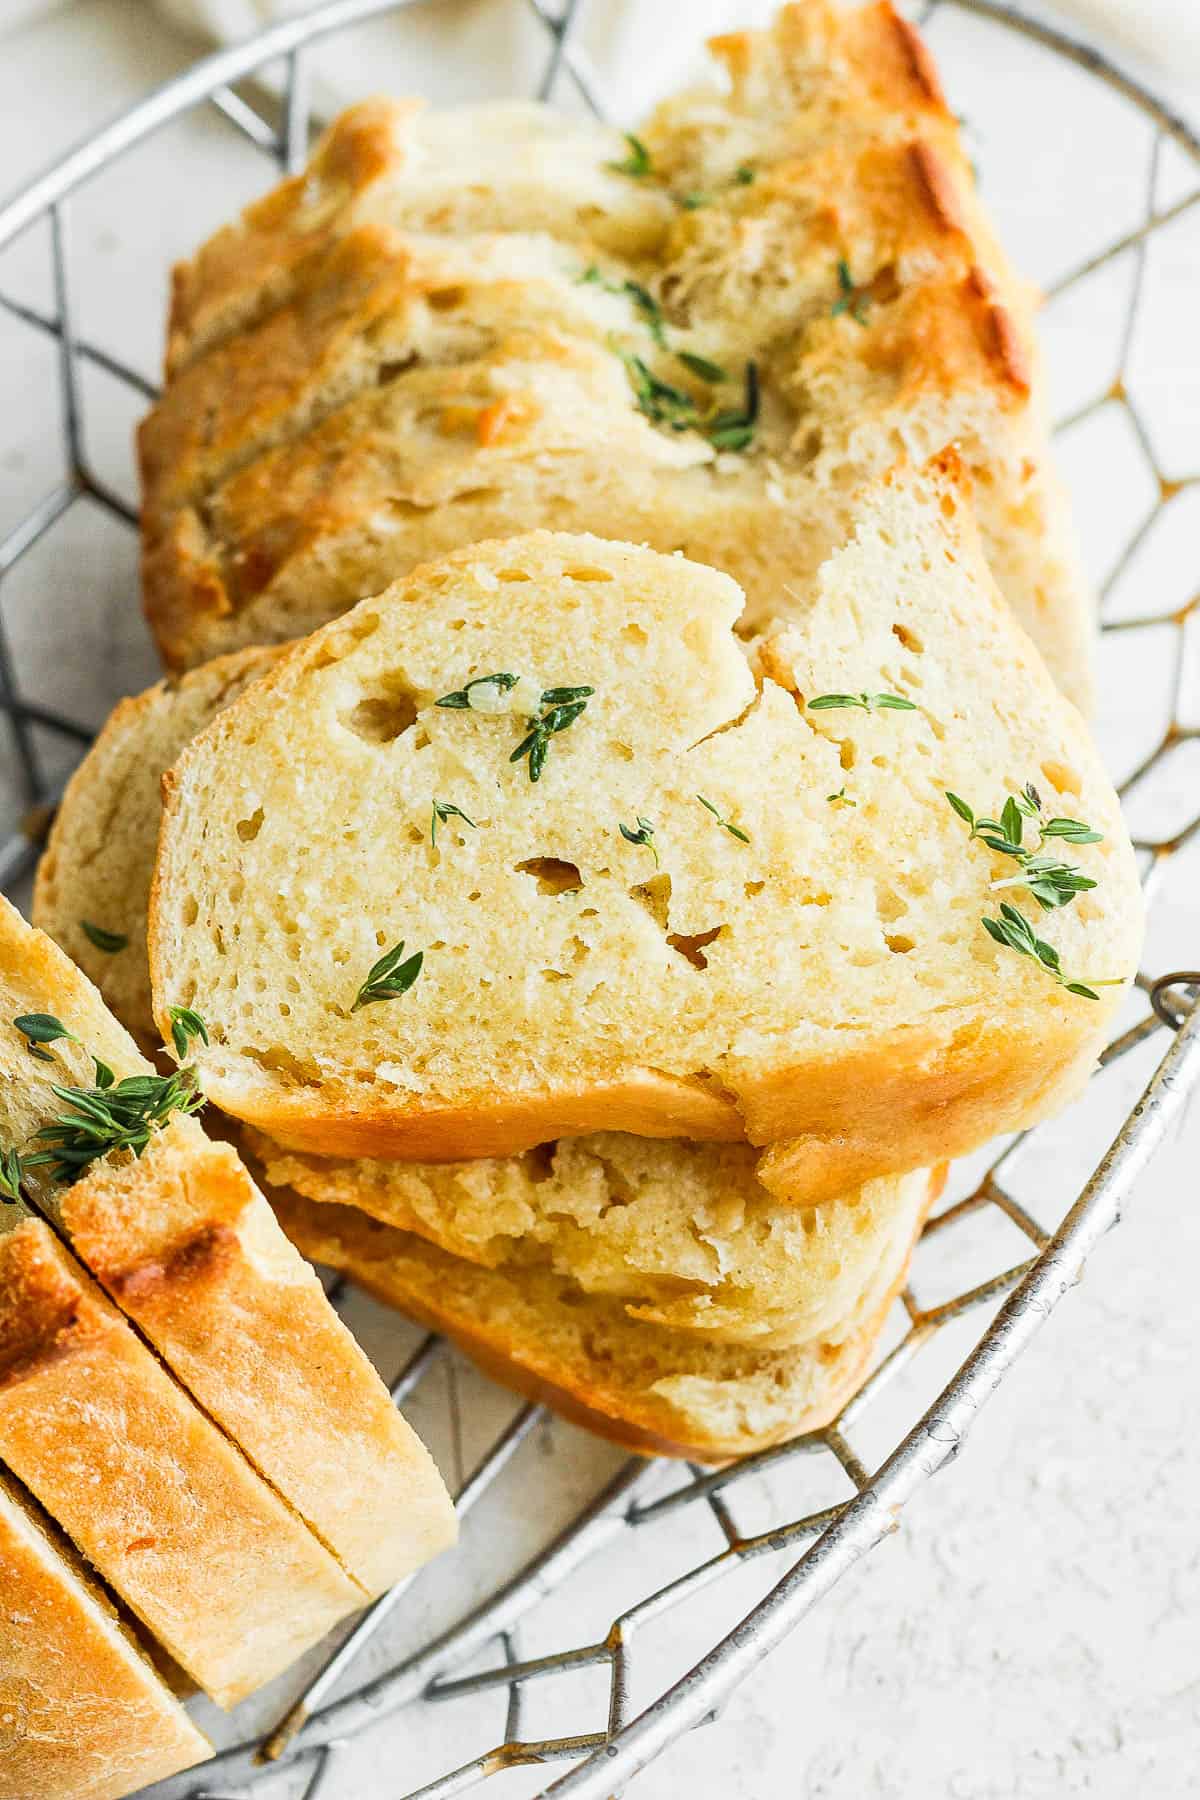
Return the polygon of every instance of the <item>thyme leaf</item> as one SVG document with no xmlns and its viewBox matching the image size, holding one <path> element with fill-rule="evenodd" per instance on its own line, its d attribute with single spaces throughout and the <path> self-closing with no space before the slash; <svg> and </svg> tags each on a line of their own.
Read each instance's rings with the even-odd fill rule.
<svg viewBox="0 0 1200 1800">
<path fill-rule="evenodd" d="M 196 1038 L 207 1047 L 210 1041 L 206 1024 L 199 1013 L 187 1006 L 171 1006 L 168 1013 L 171 1025 L 172 1041 L 177 1058 L 181 1062 L 186 1058 L 191 1040 Z"/>
<path fill-rule="evenodd" d="M 713 803 L 698 792 L 695 797 L 715 818 L 719 826 L 737 840 L 748 845 L 751 841 L 750 836 L 741 828 L 733 824 L 724 817 Z"/>
<path fill-rule="evenodd" d="M 845 784 L 841 789 L 826 796 L 827 803 L 838 803 L 856 808 L 857 802 L 847 795 Z"/>
<path fill-rule="evenodd" d="M 896 710 L 913 711 L 918 710 L 915 703 L 905 697 L 889 693 L 870 694 L 863 692 L 856 694 L 832 693 L 814 697 L 806 703 L 809 710 L 828 710 L 847 707 L 856 708 L 869 712 L 879 710 Z"/>
<path fill-rule="evenodd" d="M 71 1042 L 80 1041 L 54 1015 L 32 1013 L 15 1017 L 12 1024 L 26 1038 L 26 1047 L 30 1054 L 40 1061 L 51 1062 L 55 1059 L 45 1046 L 61 1040 Z"/>
<path fill-rule="evenodd" d="M 563 686 L 544 690 L 541 696 L 542 713 L 528 719 L 529 731 L 510 755 L 509 763 L 516 763 L 527 757 L 529 778 L 532 784 L 540 779 L 545 763 L 551 738 L 570 727 L 582 715 L 596 690 L 590 686 Z"/>
<path fill-rule="evenodd" d="M 477 829 L 476 823 L 463 811 L 454 804 L 433 799 L 430 829 L 431 846 L 436 846 L 437 824 L 446 822 L 451 816 L 456 817 L 473 829 Z"/>
<path fill-rule="evenodd" d="M 355 1012 L 363 1006 L 400 997 L 412 987 L 420 974 L 423 963 L 424 951 L 419 951 L 404 959 L 405 943 L 401 940 L 372 966 L 353 1003 L 351 1011 Z"/>
<path fill-rule="evenodd" d="M 755 180 L 757 172 L 752 165 L 742 163 L 736 168 L 734 176 L 734 184 L 741 186 L 751 185 Z"/>
<path fill-rule="evenodd" d="M 0 1202 L 7 1204 L 17 1203 L 20 1199 L 20 1186 L 24 1176 L 24 1161 L 14 1148 L 0 1154 Z"/>
<path fill-rule="evenodd" d="M 757 363 L 751 360 L 746 363 L 744 373 L 744 400 L 741 409 L 720 412 L 707 424 L 706 431 L 709 441 L 715 449 L 735 452 L 744 450 L 751 444 L 758 418 L 760 398 Z"/>
<path fill-rule="evenodd" d="M 629 155 L 622 161 L 610 161 L 605 165 L 610 171 L 626 175 L 634 179 L 643 179 L 653 174 L 653 166 L 650 152 L 642 140 L 633 133 L 626 132 L 623 135 L 629 148 Z"/>
<path fill-rule="evenodd" d="M 659 852 L 654 841 L 655 828 L 650 821 L 639 815 L 636 819 L 636 828 L 631 828 L 623 823 L 619 823 L 619 829 L 623 838 L 631 844 L 650 848 L 656 868 L 660 866 Z"/>
<path fill-rule="evenodd" d="M 727 372 L 721 367 L 708 359 L 693 352 L 685 351 L 677 351 L 678 360 L 692 373 L 702 380 L 710 384 L 717 384 L 728 379 Z"/>
<path fill-rule="evenodd" d="M 498 672 L 476 678 L 466 683 L 464 687 L 447 694 L 436 700 L 435 705 L 442 708 L 468 710 L 472 708 L 471 691 L 477 687 L 494 686 L 499 694 L 510 692 L 517 684 L 520 676 L 507 672 Z"/>
<path fill-rule="evenodd" d="M 80 926 L 88 940 L 100 951 L 107 954 L 115 954 L 127 947 L 129 941 L 127 935 L 110 931 L 86 919 L 81 919 Z"/>
<path fill-rule="evenodd" d="M 839 296 L 832 305 L 831 316 L 835 318 L 846 312 L 861 326 L 869 326 L 866 311 L 870 304 L 871 297 L 865 288 L 861 288 L 855 284 L 848 264 L 843 258 L 838 264 Z"/>
</svg>

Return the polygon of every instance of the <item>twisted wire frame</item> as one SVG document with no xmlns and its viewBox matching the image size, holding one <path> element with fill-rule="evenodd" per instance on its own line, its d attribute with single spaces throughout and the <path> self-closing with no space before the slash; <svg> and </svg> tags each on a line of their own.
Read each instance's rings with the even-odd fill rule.
<svg viewBox="0 0 1200 1800">
<path fill-rule="evenodd" d="M 254 1791 L 273 1765 L 290 1762 L 306 1800 L 337 1794 L 340 1757 L 349 1740 L 404 1707 L 507 1692 L 503 1741 L 406 1794 L 406 1800 L 449 1800 L 504 1770 L 563 1761 L 574 1766 L 540 1793 L 594 1800 L 613 1794 L 684 1731 L 714 1718 L 734 1687 L 868 1548 L 893 1529 L 908 1494 L 954 1456 L 976 1411 L 1070 1285 L 1175 1119 L 1200 1071 L 1200 971 L 1148 971 L 1136 978 L 1145 1011 L 1109 1045 L 1101 1062 L 1109 1069 L 1156 1035 L 1170 1045 L 1106 1154 L 1069 1209 L 1050 1200 L 1048 1221 L 1014 1191 L 1031 1134 L 1014 1141 L 926 1226 L 896 1341 L 831 1426 L 715 1471 L 630 1459 L 525 1566 L 446 1629 L 357 1688 L 351 1682 L 410 1583 L 380 1598 L 328 1657 L 274 1731 L 220 1753 L 214 1762 L 154 1789 L 165 1800 L 228 1800 Z M 10 888 L 27 872 L 57 796 L 39 754 L 39 732 L 82 747 L 89 729 L 25 690 L 17 676 L 4 607 L 7 577 L 83 496 L 134 531 L 137 513 L 91 467 L 80 396 L 80 372 L 89 364 L 147 400 L 155 390 L 133 367 L 75 330 L 67 232 L 69 197 L 80 184 L 186 108 L 211 105 L 284 172 L 301 168 L 311 141 L 306 53 L 312 43 L 412 0 L 335 0 L 190 69 L 59 163 L 0 212 L 0 250 L 37 220 L 48 219 L 53 301 L 49 311 L 0 292 L 0 309 L 56 345 L 59 416 L 67 473 L 0 542 L 0 702 L 27 814 L 20 828 L 0 842 L 0 885 Z M 1125 377 L 1140 320 L 1147 249 L 1153 236 L 1200 202 L 1200 141 L 1160 103 L 1101 58 L 997 0 L 930 0 L 920 19 L 951 7 L 1020 29 L 1116 88 L 1152 122 L 1155 142 L 1140 220 L 1054 283 L 1049 305 L 1117 257 L 1133 260 L 1116 372 L 1058 427 L 1067 432 L 1108 407 L 1122 410 L 1150 475 L 1155 498 L 1100 585 L 1103 609 L 1165 511 L 1200 475 L 1165 470 Z M 590 1559 L 627 1541 L 646 1542 L 640 1566 L 654 1583 L 655 1536 L 700 1509 L 716 1529 L 716 1552 L 640 1595 L 597 1639 L 522 1658 L 520 1627 Z M 649 1631 L 683 1602 L 743 1566 L 772 1556 L 785 1562 L 783 1578 L 689 1669 L 640 1712 L 635 1697 L 638 1652 Z M 889 1454 L 868 1460 L 854 1447 L 880 1397 L 949 1326 L 990 1308 L 990 1323 L 960 1369 L 919 1417 L 909 1412 Z M 1200 607 L 1200 591 L 1180 607 L 1133 619 L 1102 616 L 1105 633 L 1167 631 L 1172 639 L 1167 725 L 1122 788 L 1130 794 L 1200 730 L 1183 722 L 1186 670 Z M 934 1304 L 917 1299 L 927 1248 L 970 1231 L 985 1217 L 1008 1222 L 1025 1248 Z M 608 1673 L 608 1715 L 571 1734 L 526 1736 L 524 1718 L 530 1686 L 593 1667 Z M 581 0 L 525 0 L 548 37 L 539 97 L 567 84 L 596 113 L 598 81 L 573 38 Z M 520 1405 L 459 1489 L 456 1506 L 464 1519 L 528 1443 L 544 1409 Z M 815 1459 L 829 1501 L 795 1515 L 777 1502 L 766 1529 L 751 1529 L 741 1502 L 805 1459 Z M 1200 811 L 1165 837 L 1135 838 L 1149 894 L 1160 888 L 1177 855 L 1200 831 Z M 282 57 L 287 75 L 276 120 L 231 84 Z M 391 1388 L 397 1405 L 409 1400 L 449 1350 L 433 1334 L 421 1342 Z M 1196 177 L 1169 204 L 1158 201 L 1161 151 L 1170 142 Z"/>
</svg>

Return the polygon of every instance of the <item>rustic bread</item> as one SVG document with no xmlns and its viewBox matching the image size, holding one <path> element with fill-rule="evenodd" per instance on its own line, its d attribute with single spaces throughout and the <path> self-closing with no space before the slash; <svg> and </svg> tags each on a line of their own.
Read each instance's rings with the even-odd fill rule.
<svg viewBox="0 0 1200 1800">
<path fill-rule="evenodd" d="M 209 1142 L 196 1119 L 175 1114 L 139 1157 L 126 1153 L 105 1155 L 68 1186 L 55 1183 L 41 1164 L 27 1167 L 23 1187 L 182 1382 L 345 1568 L 358 1600 L 378 1593 L 452 1541 L 455 1523 L 448 1496 L 430 1457 L 393 1405 L 386 1389 L 301 1259 L 287 1242 L 243 1165 L 228 1145 Z M 89 982 L 52 943 L 2 903 L 0 924 L 0 1151 L 37 1152 L 39 1131 L 65 1109 L 53 1086 L 91 1087 L 96 1056 L 120 1079 L 152 1073 Z M 46 1062 L 31 1055 L 14 1019 L 27 1014 L 53 1014 L 79 1042 L 56 1041 Z"/>
<path fill-rule="evenodd" d="M 897 1243 L 910 1243 L 914 1205 L 929 1189 L 927 1171 L 870 1182 L 818 1207 L 781 1206 L 756 1180 L 757 1152 L 748 1146 L 655 1141 L 617 1132 L 561 1141 L 515 1157 L 446 1164 L 327 1159 L 282 1151 L 259 1133 L 247 1131 L 247 1146 L 262 1173 L 265 1192 L 286 1187 L 311 1200 L 357 1207 L 383 1222 L 422 1237 L 464 1260 L 521 1278 L 526 1269 L 548 1268 L 587 1294 L 619 1299 L 630 1317 L 720 1342 L 776 1349 L 818 1340 L 833 1345 L 856 1333 L 876 1307 L 875 1280 L 895 1267 Z"/>
<path fill-rule="evenodd" d="M 249 650 L 222 658 L 176 681 L 164 681 L 118 704 L 65 789 L 44 855 L 39 862 L 33 898 L 33 921 L 57 943 L 98 988 L 106 1004 L 149 1055 L 158 1047 L 145 949 L 150 878 L 161 810 L 161 778 L 185 744 L 271 660 L 272 650 Z"/>
<path fill-rule="evenodd" d="M 0 1470 L 0 1800 L 114 1800 L 207 1759 L 212 1749 L 151 1665 L 132 1633 L 80 1559 L 23 1491 Z"/>
<path fill-rule="evenodd" d="M 169 780 L 149 938 L 159 1026 L 175 1004 L 201 1008 L 212 1037 L 196 1054 L 211 1099 L 289 1147 L 334 1155 L 456 1161 L 597 1130 L 761 1143 L 800 1139 L 768 1157 L 774 1191 L 798 1203 L 830 1198 L 877 1175 L 928 1165 L 1059 1107 L 1081 1085 L 1138 953 L 1141 907 L 1133 859 L 1114 796 L 1076 712 L 1060 698 L 990 582 L 952 469 L 889 481 L 862 503 L 857 536 L 824 566 L 802 622 L 764 644 L 757 681 L 730 631 L 740 596 L 727 576 L 600 539 L 545 534 L 476 547 L 421 570 L 289 652 L 186 750 Z M 1071 851 L 1099 885 L 1044 924 L 1069 976 L 1116 982 L 1091 1000 L 1066 991 L 1043 966 L 993 942 L 981 922 L 1006 900 L 991 884 L 1013 868 L 970 836 L 944 795 L 963 793 L 981 814 L 1035 779 L 1048 811 L 1089 819 L 1105 841 Z M 530 781 L 528 721 L 557 686 L 595 687 L 581 715 L 549 739 L 541 781 Z M 403 941 L 407 960 L 402 997 L 363 1005 L 373 964 Z M 912 710 L 808 709 L 808 698 L 885 691 Z M 497 671 L 522 677 L 509 692 L 485 683 L 466 695 L 481 707 L 434 704 Z M 434 800 L 467 814 L 445 819 L 431 843 Z M 625 839 L 642 817 L 657 833 L 650 844 Z"/>
<path fill-rule="evenodd" d="M 142 430 L 146 606 L 165 658 L 178 667 L 239 645 L 302 634 L 420 561 L 479 539 L 544 527 L 590 530 L 686 554 L 732 573 L 748 596 L 743 631 L 789 614 L 823 555 L 846 534 L 854 490 L 905 452 L 918 462 L 955 439 L 978 478 L 983 542 L 1001 587 L 1067 692 L 1087 702 L 1090 613 L 1061 490 L 1050 463 L 1029 290 L 1014 277 L 979 206 L 958 129 L 921 40 L 887 3 L 848 11 L 809 0 L 783 10 L 774 29 L 715 41 L 725 83 L 668 101 L 643 129 L 646 161 L 614 134 L 527 106 L 426 115 L 412 102 L 367 101 L 333 125 L 306 171 L 251 208 L 176 273 L 167 389 Z M 715 413 L 738 414 L 752 363 L 762 395 L 751 430 L 713 431 Z"/>
<path fill-rule="evenodd" d="M 281 1671 L 363 1601 L 362 1591 L 169 1374 L 42 1219 L 11 1199 L 0 1205 L 0 1459 L 34 1495 L 88 1561 L 190 1676 L 222 1706 L 230 1706 Z"/>
<path fill-rule="evenodd" d="M 305 1254 L 345 1273 L 376 1297 L 452 1337 L 489 1375 L 600 1434 L 642 1452 L 722 1462 L 828 1423 L 862 1380 L 892 1299 L 902 1282 L 912 1242 L 937 1185 L 927 1182 L 907 1187 L 905 1231 L 896 1235 L 887 1264 L 876 1271 L 855 1328 L 787 1350 L 725 1344 L 633 1318 L 611 1297 L 584 1294 L 570 1278 L 547 1268 L 480 1267 L 350 1207 L 315 1203 L 282 1189 L 271 1193 L 284 1229 Z"/>
</svg>

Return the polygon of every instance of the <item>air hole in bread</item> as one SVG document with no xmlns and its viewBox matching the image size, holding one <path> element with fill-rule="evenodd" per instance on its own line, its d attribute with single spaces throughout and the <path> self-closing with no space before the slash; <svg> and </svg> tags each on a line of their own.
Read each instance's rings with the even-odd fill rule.
<svg viewBox="0 0 1200 1800">
<path fill-rule="evenodd" d="M 540 893 L 553 896 L 581 889 L 584 884 L 579 868 L 571 862 L 551 857 L 535 857 L 515 864 L 517 871 L 531 875 L 536 881 Z"/>
<path fill-rule="evenodd" d="M 915 948 L 915 941 L 910 937 L 900 934 L 885 934 L 885 942 L 890 952 L 901 954 L 905 954 Z"/>
<path fill-rule="evenodd" d="M 340 722 L 365 742 L 376 744 L 392 742 L 414 723 L 417 713 L 416 701 L 410 691 L 398 688 L 365 696 L 347 713 L 342 715 Z"/>
<path fill-rule="evenodd" d="M 554 1172 L 554 1165 L 557 1146 L 553 1140 L 533 1147 L 526 1153 L 526 1167 L 532 1181 L 541 1182 L 551 1178 Z"/>
<path fill-rule="evenodd" d="M 898 622 L 893 624 L 892 631 L 902 645 L 913 654 L 922 654 L 924 650 L 924 644 L 917 634 L 905 625 Z"/>
<path fill-rule="evenodd" d="M 320 1086 L 320 1071 L 316 1065 L 296 1057 L 283 1046 L 273 1045 L 263 1049 L 248 1046 L 242 1053 L 247 1059 L 297 1085 L 306 1086 Z"/>
<path fill-rule="evenodd" d="M 718 926 L 702 933 L 694 934 L 668 934 L 667 942 L 677 953 L 698 969 L 707 969 L 708 963 L 702 951 L 720 935 L 722 927 Z"/>
<path fill-rule="evenodd" d="M 425 831 L 415 825 L 410 824 L 407 828 L 406 834 L 409 842 L 414 844 L 423 842 L 426 835 Z"/>
<path fill-rule="evenodd" d="M 259 835 L 264 819 L 264 813 L 262 807 L 258 807 L 250 817 L 236 821 L 236 832 L 239 839 L 243 842 L 251 842 Z"/>
<path fill-rule="evenodd" d="M 526 582 L 532 579 L 528 572 L 515 568 L 507 568 L 497 571 L 497 578 L 500 582 L 507 583 Z"/>
<path fill-rule="evenodd" d="M 463 304 L 466 297 L 466 288 L 460 284 L 432 290 L 426 296 L 428 306 L 436 311 L 445 312 L 454 310 Z"/>
<path fill-rule="evenodd" d="M 378 366 L 376 376 L 377 384 L 381 387 L 386 385 L 413 366 L 418 361 L 414 353 L 402 358 L 386 361 Z"/>
<path fill-rule="evenodd" d="M 329 636 L 315 653 L 309 666 L 316 670 L 324 669 L 338 662 L 358 644 L 366 640 L 379 629 L 380 621 L 378 615 L 369 613 L 354 618 Z"/>
<path fill-rule="evenodd" d="M 855 745 L 849 740 L 843 740 L 840 745 L 839 756 L 840 766 L 843 771 L 849 771 L 855 767 L 856 753 Z"/>
<path fill-rule="evenodd" d="M 885 887 L 877 891 L 876 906 L 878 916 L 884 923 L 892 923 L 902 916 L 907 909 L 905 902 L 890 888 Z"/>
<path fill-rule="evenodd" d="M 644 907 L 660 930 L 665 933 L 669 920 L 669 910 L 672 886 L 670 874 L 661 873 L 642 883 L 628 888 L 628 897 Z"/>
<path fill-rule="evenodd" d="M 182 912 L 185 925 L 190 926 L 196 923 L 199 912 L 199 905 L 195 895 L 188 895 L 183 904 Z"/>
<path fill-rule="evenodd" d="M 610 582 L 615 578 L 611 571 L 602 568 L 591 566 L 576 566 L 563 569 L 563 574 L 566 578 L 581 582 Z"/>
<path fill-rule="evenodd" d="M 632 747 L 622 742 L 618 742 L 614 741 L 612 748 L 615 754 L 625 761 L 631 763 L 634 759 L 635 753 Z"/>
<path fill-rule="evenodd" d="M 744 883 L 744 892 L 747 897 L 755 897 L 763 891 L 765 886 L 765 882 L 761 880 L 755 880 Z"/>
<path fill-rule="evenodd" d="M 1057 761 L 1047 761 L 1040 765 L 1041 772 L 1046 781 L 1059 791 L 1070 793 L 1078 797 L 1081 791 L 1081 779 L 1077 771 L 1069 766 Z"/>
<path fill-rule="evenodd" d="M 644 628 L 635 622 L 631 622 L 623 627 L 621 635 L 626 640 L 640 646 L 647 644 L 649 640 L 648 635 Z"/>
</svg>

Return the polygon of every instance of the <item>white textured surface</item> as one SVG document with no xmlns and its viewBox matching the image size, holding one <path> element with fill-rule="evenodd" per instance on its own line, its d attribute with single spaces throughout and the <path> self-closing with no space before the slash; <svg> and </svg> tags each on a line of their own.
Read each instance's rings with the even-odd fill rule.
<svg viewBox="0 0 1200 1800">
<path fill-rule="evenodd" d="M 1120 1231 L 1106 1240 L 1074 1293 L 992 1401 L 962 1456 L 906 1511 L 901 1531 L 846 1582 L 732 1701 L 722 1720 L 679 1746 L 635 1786 L 639 1800 L 869 1800 L 1029 1800 L 1083 1794 L 1107 1800 L 1172 1800 L 1200 1790 L 1200 1556 L 1195 1522 L 1200 1456 L 1194 1425 L 1200 1346 L 1200 1105 L 1176 1142 L 1160 1156 Z M 955 69 L 954 94 L 973 123 L 986 189 L 1025 267 L 1045 282 L 1086 253 L 1098 200 L 1086 183 L 1103 178 L 1102 213 L 1114 231 L 1134 216 L 1144 177 L 1147 134 L 1126 111 L 1057 66 L 1020 95 L 1037 155 L 1002 163 L 992 152 L 1011 127 L 1013 74 L 1000 33 L 986 67 Z M 215 120 L 170 133 L 80 201 L 74 240 L 86 281 L 85 330 L 152 373 L 157 359 L 166 265 L 262 180 Z M 185 64 L 192 53 L 131 0 L 88 0 L 7 40 L 0 64 L 0 147 L 6 188 L 138 93 Z M 24 678 L 94 719 L 152 668 L 133 598 L 133 556 L 125 538 L 79 524 L 76 555 L 64 539 L 20 575 L 13 595 Z M 1200 465 L 1200 374 L 1195 353 L 1194 298 L 1200 288 L 1194 238 L 1167 244 L 1193 315 L 1150 299 L 1157 357 L 1143 389 L 1161 459 L 1177 474 Z M 1120 414 L 1099 414 L 1065 443 L 1091 565 L 1100 572 L 1152 497 Z M 333 1800 L 382 1800 L 483 1747 L 457 1707 L 422 1711 L 420 1744 L 404 1728 L 366 1740 L 339 1774 Z M 0 385 L 8 417 L 0 450 L 5 524 L 40 491 L 55 463 L 35 401 L 50 367 L 8 333 L 0 338 Z M 1096 370 L 1115 356 L 1124 276 L 1120 268 L 1083 286 L 1047 323 L 1058 413 L 1070 411 L 1094 391 Z M 1127 612 L 1155 612 L 1195 591 L 1196 494 L 1166 513 Z M 452 1474 L 482 1448 L 496 1402 L 481 1380 L 461 1373 L 462 1433 L 448 1436 L 434 1395 L 412 1410 Z M 486 1565 L 520 1559 L 519 1515 L 502 1542 L 476 1531 L 413 1607 L 414 1625 L 436 1612 L 438 1597 Z M 573 1480 L 581 1493 L 616 1459 L 604 1448 L 556 1428 L 538 1436 L 559 1499 Z M 1200 960 L 1200 857 L 1191 855 L 1190 886 L 1157 916 L 1162 963 Z M 614 1561 L 581 1583 L 559 1641 L 577 1641 L 612 1616 L 615 1589 L 642 1573 Z M 1156 651 L 1133 637 L 1111 641 L 1100 673 L 1109 715 L 1133 685 L 1153 695 Z M 111 414 L 109 390 L 96 383 L 91 409 L 100 466 L 127 485 L 126 414 Z M 45 295 L 40 245 L 33 241 L 0 267 L 4 284 Z M 1146 801 L 1159 819 L 1196 802 L 1195 761 Z M 1072 155 L 1084 127 L 1129 135 L 1099 172 Z M 1128 769 L 1152 737 L 1154 721 L 1107 736 L 1115 765 Z M 552 1729 L 554 1699 L 548 1686 L 530 1695 L 530 1728 Z M 1096 1096 L 1090 1124 L 1100 1133 L 1118 1121 L 1117 1098 Z M 933 38 L 950 62 L 959 26 L 948 16 Z M 520 1775 L 484 1791 L 532 1793 L 535 1783 Z M 1047 112 L 1073 127 L 1036 133 Z M 526 1655 L 554 1641 L 531 1630 Z"/>
</svg>

